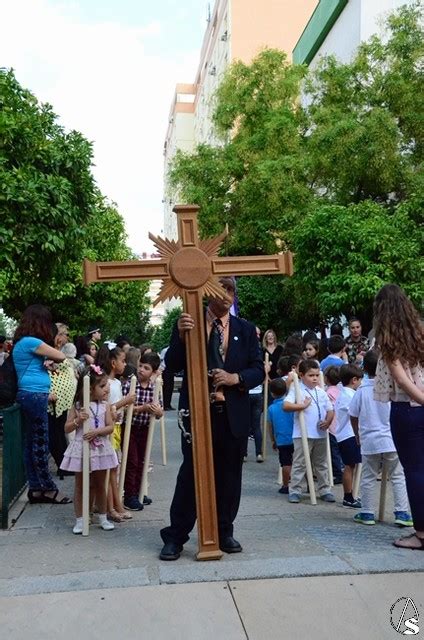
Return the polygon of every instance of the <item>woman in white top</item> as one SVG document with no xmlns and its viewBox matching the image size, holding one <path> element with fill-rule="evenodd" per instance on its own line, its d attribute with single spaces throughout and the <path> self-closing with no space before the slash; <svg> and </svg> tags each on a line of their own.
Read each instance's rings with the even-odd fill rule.
<svg viewBox="0 0 424 640">
<path fill-rule="evenodd" d="M 393 439 L 402 465 L 404 469 L 408 496 L 416 532 L 407 537 L 398 539 L 393 544 L 398 547 L 424 550 L 424 329 L 418 313 L 409 299 L 397 285 L 391 284 L 384 286 L 377 295 L 374 302 L 374 320 L 376 344 L 380 354 L 377 367 L 374 394 L 375 400 L 386 401 L 391 400 L 390 421 Z"/>
</svg>

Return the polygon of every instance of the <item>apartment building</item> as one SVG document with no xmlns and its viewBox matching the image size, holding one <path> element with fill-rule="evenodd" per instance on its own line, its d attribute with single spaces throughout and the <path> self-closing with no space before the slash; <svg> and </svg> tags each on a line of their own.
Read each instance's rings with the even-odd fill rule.
<svg viewBox="0 0 424 640">
<path fill-rule="evenodd" d="M 300 64 L 304 63 L 314 68 L 322 56 L 329 55 L 334 55 L 342 62 L 348 63 L 352 58 L 359 44 L 382 30 L 384 18 L 391 12 L 405 4 L 411 4 L 413 0 L 319 0 L 315 9 L 293 50 L 293 61 Z"/>
</svg>

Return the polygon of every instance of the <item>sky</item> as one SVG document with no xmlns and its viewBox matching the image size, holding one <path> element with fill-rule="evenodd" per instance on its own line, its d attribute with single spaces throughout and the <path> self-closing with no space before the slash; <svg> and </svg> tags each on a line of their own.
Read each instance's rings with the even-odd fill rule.
<svg viewBox="0 0 424 640">
<path fill-rule="evenodd" d="M 102 193 L 116 203 L 125 220 L 129 244 L 137 253 L 153 249 L 148 239 L 148 231 L 161 235 L 163 227 L 163 146 L 176 82 L 193 82 L 200 54 L 209 3 L 205 0 L 0 0 L 0 66 L 14 69 L 19 82 L 34 93 L 40 101 L 50 103 L 65 128 L 78 130 L 95 145 L 93 173 Z"/>
</svg>

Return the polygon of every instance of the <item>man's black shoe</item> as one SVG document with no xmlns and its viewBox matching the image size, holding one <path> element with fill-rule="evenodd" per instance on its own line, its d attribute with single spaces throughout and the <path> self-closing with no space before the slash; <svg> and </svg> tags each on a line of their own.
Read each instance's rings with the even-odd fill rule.
<svg viewBox="0 0 424 640">
<path fill-rule="evenodd" d="M 220 541 L 220 549 L 225 552 L 228 553 L 237 553 L 242 552 L 242 547 L 239 542 L 232 537 L 233 536 L 229 536 Z"/>
<path fill-rule="evenodd" d="M 167 542 L 163 547 L 160 553 L 159 559 L 169 561 L 177 560 L 180 556 L 181 551 L 182 553 L 183 547 L 177 544 L 173 542 Z"/>
<path fill-rule="evenodd" d="M 147 496 L 144 496 L 143 499 L 143 504 L 145 505 L 149 505 L 153 503 L 151 502 L 153 502 L 151 498 Z"/>
<path fill-rule="evenodd" d="M 165 411 L 169 411 L 174 410 L 174 409 L 175 408 L 170 405 L 165 407 L 164 408 Z"/>
</svg>

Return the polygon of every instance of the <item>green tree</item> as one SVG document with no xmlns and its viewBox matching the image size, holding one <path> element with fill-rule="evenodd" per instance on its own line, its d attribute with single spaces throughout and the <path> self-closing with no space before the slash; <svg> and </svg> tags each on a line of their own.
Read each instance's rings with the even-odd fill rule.
<svg viewBox="0 0 424 640">
<path fill-rule="evenodd" d="M 0 207 L 1 211 L 0 228 L 0 270 L 5 271 L 9 277 L 16 273 L 25 274 L 26 278 L 40 283 L 49 281 L 54 271 L 60 274 L 62 257 L 65 250 L 69 259 L 81 259 L 85 227 L 94 214 L 95 198 L 95 183 L 91 173 L 92 145 L 77 131 L 66 132 L 57 122 L 57 118 L 50 105 L 39 103 L 35 97 L 18 83 L 12 71 L 0 69 Z"/>
<path fill-rule="evenodd" d="M 292 231 L 293 248 L 296 256 L 296 271 L 295 286 L 301 289 L 303 298 L 295 295 L 295 300 L 307 299 L 318 317 L 336 316 L 343 312 L 346 316 L 361 314 L 370 317 L 374 295 L 384 283 L 395 282 L 402 286 L 417 304 L 421 304 L 424 296 L 424 286 L 423 282 L 424 264 L 422 237 L 402 204 L 391 215 L 382 205 L 369 201 L 346 206 L 336 205 L 322 205 L 307 215 L 301 224 Z"/>
<path fill-rule="evenodd" d="M 2 285 L 2 305 L 10 316 L 17 318 L 29 303 L 42 302 L 50 307 L 56 319 L 65 321 L 78 333 L 86 333 L 90 324 L 100 323 L 105 336 L 111 337 L 124 332 L 135 341 L 143 341 L 148 335 L 149 304 L 147 282 L 129 282 L 83 286 L 82 258 L 94 260 L 126 260 L 135 258 L 126 243 L 124 222 L 115 205 L 107 201 L 96 188 L 91 172 L 92 146 L 79 132 L 66 133 L 57 123 L 57 117 L 49 105 L 40 104 L 32 94 L 21 87 L 11 71 L 0 70 L 0 203 L 2 214 L 0 222 L 0 281 Z"/>
<path fill-rule="evenodd" d="M 332 57 L 325 58 L 314 71 L 288 64 L 282 52 L 265 50 L 249 66 L 238 62 L 231 66 L 218 90 L 215 123 L 226 144 L 216 150 L 204 145 L 191 154 L 178 154 L 170 176 L 185 199 L 201 206 L 201 232 L 208 236 L 228 224 L 230 236 L 222 251 L 230 254 L 269 253 L 290 247 L 295 253 L 295 275 L 291 280 L 265 279 L 241 279 L 239 287 L 241 312 L 264 328 L 271 326 L 283 332 L 294 326 L 314 326 L 320 318 L 354 310 L 358 314 L 368 314 L 372 297 L 384 281 L 393 280 L 406 287 L 417 302 L 423 294 L 422 252 L 423 242 L 423 76 L 422 72 L 423 36 L 423 5 L 419 2 L 393 13 L 387 20 L 387 33 L 383 40 L 375 36 L 361 46 L 350 64 L 342 64 Z M 304 78 L 303 90 L 306 94 L 303 108 L 298 99 L 300 83 Z"/>
<path fill-rule="evenodd" d="M 268 329 L 273 329 L 276 333 L 279 340 L 284 341 L 287 336 L 300 327 L 318 327 L 320 317 L 314 304 L 307 310 L 296 305 L 296 296 L 298 290 L 294 291 L 294 279 L 283 276 L 253 276 L 237 278 L 237 291 L 240 315 L 252 322 L 264 332 Z"/>
<path fill-rule="evenodd" d="M 155 351 L 159 352 L 170 344 L 170 340 L 173 328 L 175 323 L 181 314 L 182 310 L 180 306 L 177 306 L 166 312 L 161 326 L 155 328 L 151 339 L 151 343 Z"/>
<path fill-rule="evenodd" d="M 423 3 L 419 2 L 410 7 L 405 6 L 387 18 L 388 38 L 383 40 L 376 36 L 361 44 L 355 57 L 350 64 L 342 64 L 331 56 L 323 58 L 315 71 L 309 75 L 307 84 L 309 132 L 307 148 L 314 188 L 333 202 L 344 204 L 370 199 L 390 205 L 403 200 L 414 190 L 416 174 L 422 164 L 424 147 L 424 79 L 422 71 L 423 45 Z"/>
<path fill-rule="evenodd" d="M 145 341 L 149 335 L 148 321 L 150 317 L 148 291 L 149 285 L 148 281 L 136 282 L 98 283 L 86 286 L 83 280 L 83 267 L 82 260 L 74 261 L 67 260 L 66 251 L 62 261 L 60 279 L 54 276 L 48 281 L 40 284 L 16 275 L 10 281 L 12 285 L 5 291 L 4 298 L 5 306 L 17 317 L 21 309 L 32 303 L 41 301 L 50 308 L 55 318 L 68 323 L 74 333 L 85 334 L 91 324 L 100 324 L 104 337 L 112 338 L 121 333 L 127 335 L 135 343 Z M 99 196 L 96 206 L 96 214 L 90 219 L 85 235 L 86 244 L 83 248 L 84 257 L 93 261 L 128 260 L 135 257 L 126 245 L 126 236 L 123 219 L 114 206 Z"/>
<path fill-rule="evenodd" d="M 218 131 L 229 140 L 223 147 L 215 148 L 201 144 L 193 154 L 178 153 L 171 171 L 171 180 L 186 201 L 194 202 L 201 207 L 199 220 L 202 234 L 209 235 L 219 232 L 228 224 L 229 237 L 224 250 L 230 254 L 269 253 L 285 245 L 287 228 L 299 219 L 302 210 L 311 199 L 302 151 L 304 145 L 303 130 L 306 122 L 297 99 L 305 71 L 303 67 L 289 65 L 283 52 L 266 49 L 249 65 L 237 61 L 230 67 L 218 90 L 215 120 Z"/>
</svg>

